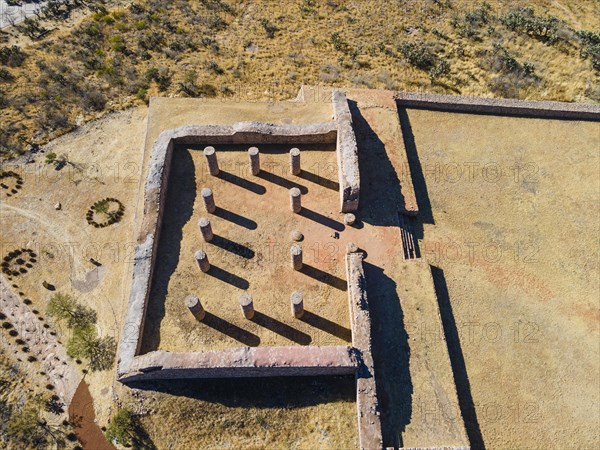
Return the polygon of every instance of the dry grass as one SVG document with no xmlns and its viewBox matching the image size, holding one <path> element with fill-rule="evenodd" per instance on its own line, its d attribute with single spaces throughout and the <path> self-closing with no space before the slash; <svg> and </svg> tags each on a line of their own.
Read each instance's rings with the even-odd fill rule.
<svg viewBox="0 0 600 450">
<path fill-rule="evenodd" d="M 169 3 L 145 0 L 128 7 L 97 13 L 70 30 L 55 32 L 24 49 L 27 57 L 21 66 L 7 68 L 14 80 L 0 83 L 0 119 L 3 123 L 0 144 L 3 155 L 25 151 L 31 142 L 44 142 L 84 121 L 110 111 L 146 101 L 150 95 L 179 96 L 237 96 L 246 99 L 279 99 L 292 97 L 300 84 L 366 87 L 566 101 L 598 101 L 598 73 L 593 71 L 590 61 L 580 58 L 580 44 L 572 30 L 588 29 L 596 32 L 600 14 L 592 2 L 552 2 L 546 1 L 493 3 L 488 24 L 477 25 L 474 36 L 462 36 L 461 28 L 451 25 L 464 20 L 465 12 L 476 9 L 481 4 L 463 0 L 426 0 L 404 4 L 375 0 L 362 2 L 291 0 L 285 3 L 220 1 L 191 2 L 181 1 Z M 562 20 L 560 42 L 552 44 L 510 30 L 497 19 L 519 4 L 534 5 L 538 15 L 551 14 Z M 501 44 L 521 65 L 528 63 L 535 67 L 535 78 L 524 78 L 490 69 L 495 44 Z M 407 43 L 430 46 L 435 56 L 435 65 L 424 70 L 410 64 L 400 48 Z"/>
</svg>

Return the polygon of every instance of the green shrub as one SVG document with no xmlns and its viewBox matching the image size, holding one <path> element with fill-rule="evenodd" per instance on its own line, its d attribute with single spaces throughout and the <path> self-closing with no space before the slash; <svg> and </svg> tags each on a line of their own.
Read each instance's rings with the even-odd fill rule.
<svg viewBox="0 0 600 450">
<path fill-rule="evenodd" d="M 111 442 L 115 441 L 119 444 L 128 447 L 132 446 L 133 440 L 135 437 L 135 426 L 132 412 L 126 409 L 120 409 L 111 419 L 106 431 L 106 437 Z"/>
<path fill-rule="evenodd" d="M 600 33 L 585 30 L 575 32 L 581 41 L 582 46 L 580 52 L 581 57 L 585 59 L 590 59 L 595 70 L 600 71 Z"/>
<path fill-rule="evenodd" d="M 533 8 L 529 7 L 520 7 L 510 11 L 499 19 L 509 29 L 513 31 L 526 33 L 531 36 L 542 41 L 550 43 L 556 43 L 559 39 L 558 32 L 563 23 L 553 16 L 536 16 Z"/>
<path fill-rule="evenodd" d="M 452 26 L 457 30 L 460 36 L 472 38 L 477 37 L 479 31 L 482 26 L 486 25 L 490 22 L 492 9 L 491 4 L 485 2 L 474 9 L 466 12 L 462 18 L 458 16 L 454 16 L 451 22 Z"/>
<path fill-rule="evenodd" d="M 435 53 L 429 45 L 424 43 L 419 42 L 415 43 L 411 42 L 409 43 L 405 43 L 400 46 L 399 50 L 406 60 L 413 66 L 422 70 L 428 71 L 434 68 L 437 58 Z"/>
</svg>

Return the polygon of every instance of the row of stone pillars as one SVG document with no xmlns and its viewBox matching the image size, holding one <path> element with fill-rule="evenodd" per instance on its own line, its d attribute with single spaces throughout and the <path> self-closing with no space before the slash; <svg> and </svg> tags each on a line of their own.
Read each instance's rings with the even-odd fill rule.
<svg viewBox="0 0 600 450">
<path fill-rule="evenodd" d="M 218 163 L 217 154 L 215 148 L 211 146 L 207 146 L 203 151 L 206 161 L 209 173 L 214 176 L 219 175 L 220 171 Z M 248 151 L 249 161 L 252 175 L 257 176 L 260 172 L 260 153 L 258 147 L 250 147 Z M 293 175 L 298 175 L 301 173 L 300 150 L 297 148 L 292 148 L 289 153 L 290 157 L 290 173 Z"/>
<path fill-rule="evenodd" d="M 200 300 L 197 296 L 189 295 L 184 300 L 186 306 L 191 313 L 197 320 L 202 321 L 206 316 L 206 312 Z M 240 294 L 239 301 L 241 311 L 244 317 L 249 320 L 253 319 L 255 311 L 252 298 L 249 293 Z M 300 319 L 304 313 L 303 296 L 301 292 L 297 291 L 291 294 L 290 299 L 291 313 L 295 318 Z"/>
</svg>

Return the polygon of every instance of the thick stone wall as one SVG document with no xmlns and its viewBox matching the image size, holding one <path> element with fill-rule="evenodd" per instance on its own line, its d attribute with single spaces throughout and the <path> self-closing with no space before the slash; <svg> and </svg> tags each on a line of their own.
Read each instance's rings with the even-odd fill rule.
<svg viewBox="0 0 600 450">
<path fill-rule="evenodd" d="M 172 154 L 176 145 L 187 145 L 210 144 L 215 145 L 238 144 L 281 144 L 292 145 L 336 142 L 338 125 L 335 121 L 310 125 L 276 125 L 251 122 L 241 122 L 230 125 L 185 126 L 165 131 L 160 134 L 153 147 L 149 162 L 149 171 L 145 186 L 143 217 L 134 259 L 133 278 L 126 323 L 119 351 L 118 376 L 128 373 L 140 349 L 149 293 L 152 281 L 152 275 L 160 234 Z"/>
<path fill-rule="evenodd" d="M 321 347 L 317 346 L 294 347 L 243 347 L 216 351 L 181 353 L 157 351 L 136 357 L 128 372 L 121 377 L 121 381 L 127 382 L 156 379 L 202 378 L 219 378 L 291 376 L 351 375 L 355 373 L 360 359 L 353 348 L 342 346 Z"/>
<path fill-rule="evenodd" d="M 545 118 L 567 119 L 600 121 L 600 106 L 588 104 L 542 101 L 529 101 L 459 96 L 440 94 L 429 94 L 405 92 L 396 92 L 395 97 L 400 107 L 440 110 L 444 111 L 487 114 L 525 116 Z"/>
<path fill-rule="evenodd" d="M 346 269 L 348 288 L 348 295 L 352 333 L 352 343 L 361 356 L 361 363 L 356 373 L 357 391 L 357 402 L 360 445 L 361 449 L 382 449 L 383 442 L 376 390 L 374 368 L 371 350 L 371 321 L 367 296 L 367 288 L 362 261 L 365 256 L 361 251 L 346 255 Z"/>
<path fill-rule="evenodd" d="M 333 93 L 333 99 L 334 117 L 337 123 L 337 143 L 336 147 L 338 163 L 338 171 L 340 190 L 340 204 L 341 212 L 347 213 L 356 211 L 359 203 L 360 185 L 360 177 L 358 163 L 358 150 L 356 138 L 353 127 L 351 114 L 346 96 L 343 92 L 336 90 Z"/>
</svg>

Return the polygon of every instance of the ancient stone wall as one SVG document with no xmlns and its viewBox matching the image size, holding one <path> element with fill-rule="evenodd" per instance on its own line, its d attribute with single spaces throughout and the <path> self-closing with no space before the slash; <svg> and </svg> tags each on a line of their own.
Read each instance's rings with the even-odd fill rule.
<svg viewBox="0 0 600 450">
<path fill-rule="evenodd" d="M 330 346 L 324 347 L 314 346 L 292 347 L 242 347 L 216 351 L 181 353 L 157 351 L 137 357 L 130 370 L 120 381 L 127 382 L 156 379 L 246 377 L 295 376 L 353 375 L 361 361 L 353 348 L 344 346 Z"/>
<path fill-rule="evenodd" d="M 395 98 L 401 107 L 411 108 L 429 109 L 456 112 L 475 113 L 501 115 L 511 115 L 532 117 L 600 121 L 600 106 L 588 104 L 542 101 L 530 101 L 459 96 L 440 94 L 430 94 L 406 92 L 395 93 Z"/>
</svg>

